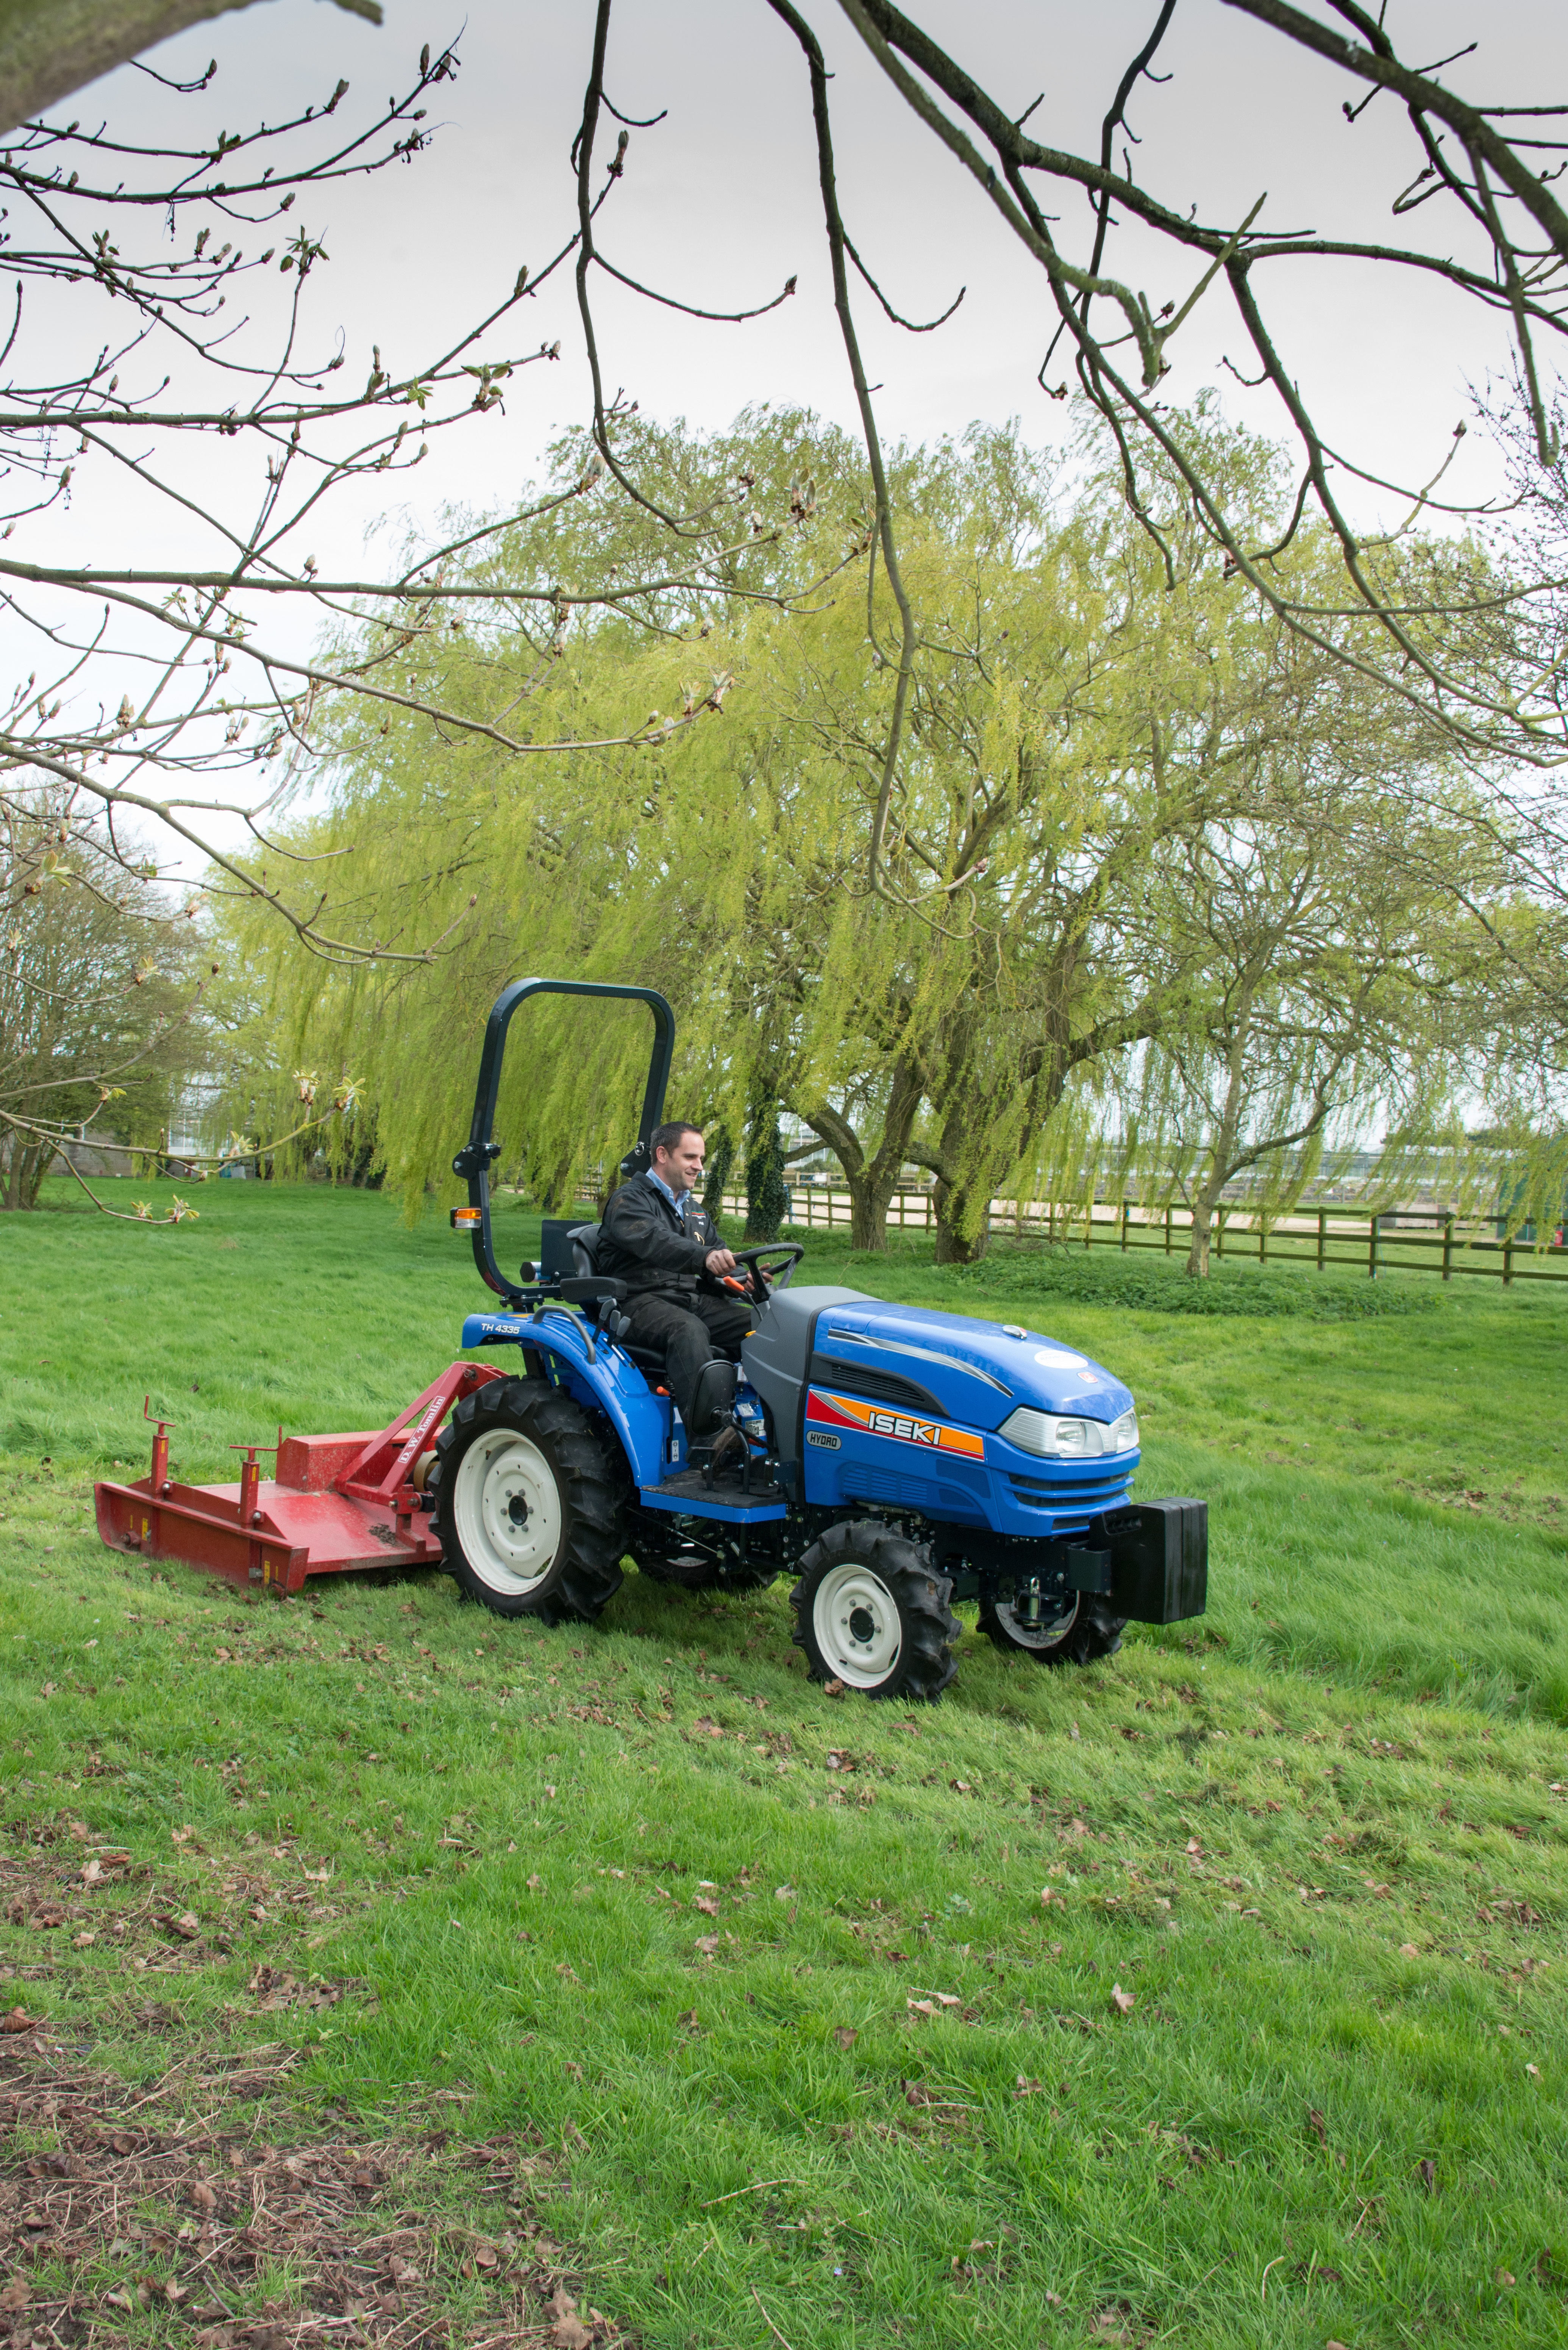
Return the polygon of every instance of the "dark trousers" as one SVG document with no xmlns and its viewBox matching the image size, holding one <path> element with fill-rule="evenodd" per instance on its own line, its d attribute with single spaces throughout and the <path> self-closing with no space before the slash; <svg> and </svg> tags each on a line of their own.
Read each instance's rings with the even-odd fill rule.
<svg viewBox="0 0 1568 2350">
<path fill-rule="evenodd" d="M 668 1384 L 683 1419 L 690 1429 L 697 1380 L 704 1366 L 717 1355 L 738 1362 L 741 1341 L 753 1326 L 752 1308 L 742 1303 L 696 1293 L 680 1303 L 665 1295 L 648 1294 L 627 1300 L 631 1324 L 628 1338 L 635 1346 L 664 1348 Z"/>
</svg>

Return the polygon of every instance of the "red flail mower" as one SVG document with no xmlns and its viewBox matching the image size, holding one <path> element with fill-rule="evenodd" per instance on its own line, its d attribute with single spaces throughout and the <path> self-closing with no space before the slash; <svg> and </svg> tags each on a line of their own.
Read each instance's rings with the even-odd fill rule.
<svg viewBox="0 0 1568 2350">
<path fill-rule="evenodd" d="M 453 1363 L 384 1430 L 309 1435 L 244 1447 L 238 1482 L 198 1487 L 169 1479 L 169 1421 L 156 1421 L 150 1474 L 131 1484 L 100 1481 L 94 1488 L 100 1538 L 112 1548 L 202 1567 L 242 1587 L 265 1586 L 282 1596 L 296 1595 L 309 1576 L 374 1567 L 440 1565 L 442 1553 L 424 1490 L 437 1430 L 452 1406 L 503 1374 L 490 1366 Z M 275 1453 L 275 1475 L 264 1478 L 257 1454 Z"/>
</svg>

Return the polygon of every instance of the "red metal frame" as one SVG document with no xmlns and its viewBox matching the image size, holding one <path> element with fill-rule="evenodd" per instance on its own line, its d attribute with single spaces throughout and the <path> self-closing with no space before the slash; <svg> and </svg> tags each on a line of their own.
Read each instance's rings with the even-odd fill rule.
<svg viewBox="0 0 1568 2350">
<path fill-rule="evenodd" d="M 107 1545 L 152 1560 L 174 1560 L 204 1569 L 243 1587 L 261 1586 L 288 1596 L 297 1593 L 310 1575 L 389 1566 L 432 1566 L 441 1563 L 441 1544 L 412 1480 L 419 1460 L 431 1449 L 440 1424 L 456 1401 L 504 1373 L 491 1366 L 455 1362 L 384 1430 L 286 1439 L 279 1429 L 275 1478 L 263 1479 L 256 1455 L 265 1445 L 244 1446 L 239 1482 L 199 1488 L 169 1479 L 169 1421 L 157 1421 L 150 1475 L 130 1485 L 102 1481 L 94 1485 L 99 1532 Z"/>
</svg>

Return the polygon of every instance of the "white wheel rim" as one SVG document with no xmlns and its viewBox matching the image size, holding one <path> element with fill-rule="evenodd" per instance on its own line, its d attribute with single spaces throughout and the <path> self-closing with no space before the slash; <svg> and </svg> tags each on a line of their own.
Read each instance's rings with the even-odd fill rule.
<svg viewBox="0 0 1568 2350">
<path fill-rule="evenodd" d="M 819 1652 L 833 1674 L 853 1687 L 870 1688 L 884 1682 L 897 1667 L 902 1648 L 902 1625 L 895 1597 L 881 1577 L 861 1562 L 850 1562 L 831 1570 L 818 1586 L 813 1603 L 813 1627 Z"/>
<path fill-rule="evenodd" d="M 499 1596 L 522 1596 L 536 1589 L 553 1569 L 560 1548 L 563 1523 L 560 1494 L 549 1462 L 533 1440 L 511 1429 L 496 1429 L 476 1439 L 465 1451 L 457 1468 L 453 1499 L 454 1525 L 467 1565 Z"/>
<path fill-rule="evenodd" d="M 1053 1618 L 1045 1611 L 1049 1603 L 1044 1604 L 1038 1625 L 1029 1625 L 1021 1620 L 1017 1600 L 997 1604 L 996 1614 L 1012 1638 L 1020 1646 L 1033 1648 L 1050 1647 L 1064 1637 L 1073 1627 L 1082 1603 L 1081 1594 L 1075 1592 L 1061 1614 Z"/>
</svg>

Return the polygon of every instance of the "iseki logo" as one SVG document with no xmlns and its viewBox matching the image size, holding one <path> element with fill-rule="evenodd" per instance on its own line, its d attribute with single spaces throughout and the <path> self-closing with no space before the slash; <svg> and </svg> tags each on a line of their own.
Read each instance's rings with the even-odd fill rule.
<svg viewBox="0 0 1568 2350">
<path fill-rule="evenodd" d="M 940 1447 L 940 1439 L 938 1428 L 933 1424 L 879 1409 L 872 1409 L 867 1416 L 867 1425 L 873 1432 L 894 1437 L 902 1440 Z"/>
</svg>

